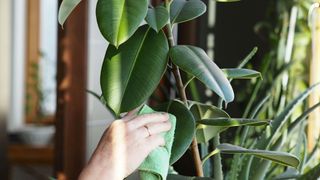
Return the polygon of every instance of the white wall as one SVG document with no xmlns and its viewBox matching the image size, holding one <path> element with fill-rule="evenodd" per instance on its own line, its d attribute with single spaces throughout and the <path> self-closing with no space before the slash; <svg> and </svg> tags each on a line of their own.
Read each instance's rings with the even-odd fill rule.
<svg viewBox="0 0 320 180">
<path fill-rule="evenodd" d="M 108 45 L 106 41 L 101 34 L 98 28 L 95 15 L 95 9 L 97 0 L 89 0 L 88 22 L 89 27 L 88 32 L 88 87 L 87 89 L 91 90 L 101 95 L 100 82 L 100 73 L 101 67 L 107 46 Z M 112 116 L 100 102 L 95 98 L 91 95 L 88 95 L 88 106 L 87 117 L 88 121 L 87 136 L 87 158 L 90 157 L 100 138 L 103 132 L 106 128 L 109 123 L 113 120 Z"/>
<path fill-rule="evenodd" d="M 0 21 L 1 25 L 0 32 L 0 73 L 1 71 L 0 80 L 0 116 L 6 116 L 7 112 L 9 108 L 8 106 L 10 93 L 10 87 L 9 89 L 10 81 L 10 49 L 11 45 L 10 36 L 11 35 L 10 30 L 10 11 L 11 9 L 10 4 L 10 0 L 1 0 L 0 3 Z"/>
<path fill-rule="evenodd" d="M 25 66 L 25 29 L 26 19 L 25 21 L 26 13 L 26 0 L 15 0 L 11 1 L 12 5 L 12 14 L 11 12 L 12 20 L 12 24 L 11 22 L 12 28 L 11 41 L 12 45 L 11 52 L 11 75 L 10 73 L 11 81 L 10 79 L 11 85 L 10 108 L 10 112 L 8 124 L 8 130 L 12 131 L 24 125 L 24 103 L 25 87 L 24 76 L 25 70 L 24 72 Z"/>
<path fill-rule="evenodd" d="M 54 0 L 41 0 L 40 3 L 40 45 L 39 49 L 42 55 L 40 59 L 40 87 L 42 92 L 44 96 L 40 102 L 41 110 L 44 115 L 51 115 L 55 114 L 56 110 L 56 76 L 57 70 L 56 66 L 57 62 L 57 21 L 58 1 Z"/>
<path fill-rule="evenodd" d="M 26 39 L 25 35 L 26 23 L 25 19 L 26 15 L 26 0 L 16 0 L 11 1 L 12 5 L 12 33 L 11 40 L 12 44 L 11 71 L 10 78 L 11 76 L 11 84 L 12 94 L 10 98 L 10 115 L 8 123 L 8 130 L 13 131 L 23 126 L 24 126 L 24 103 L 25 85 L 24 81 L 25 53 L 25 47 Z M 95 8 L 97 0 L 89 0 L 88 25 L 89 25 L 88 34 L 88 89 L 101 94 L 100 83 L 100 71 L 107 46 L 107 42 L 101 35 L 96 22 L 95 12 Z M 88 94 L 88 102 L 87 117 L 88 121 L 87 138 L 87 157 L 89 158 L 96 145 L 107 126 L 113 119 L 111 115 L 99 101 L 92 96 Z M 55 32 L 47 28 L 46 34 L 50 34 L 53 33 L 52 36 L 56 36 Z M 45 49 L 51 48 L 43 45 L 46 43 L 41 41 L 40 44 Z M 56 56 L 53 54 L 49 54 L 49 55 L 52 59 Z M 43 4 L 44 8 L 48 8 L 48 4 Z M 1 53 L 1 58 L 4 57 L 2 51 Z M 1 76 L 4 72 L 6 71 L 1 71 Z M 1 3 L 6 1 L 0 0 Z M 1 63 L 5 62 L 1 59 Z M 1 13 L 6 12 L 1 10 Z M 1 43 L 3 38 L 1 36 Z M 5 36 L 8 38 L 11 36 Z M 1 5 L 2 8 L 5 7 Z M 1 67 L 6 67 L 1 65 Z"/>
</svg>

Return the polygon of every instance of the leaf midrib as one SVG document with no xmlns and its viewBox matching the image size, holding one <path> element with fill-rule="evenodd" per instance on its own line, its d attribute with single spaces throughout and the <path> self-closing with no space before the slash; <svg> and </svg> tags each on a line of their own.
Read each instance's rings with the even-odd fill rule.
<svg viewBox="0 0 320 180">
<path fill-rule="evenodd" d="M 209 72 L 209 73 L 212 77 L 214 81 L 215 81 L 218 86 L 217 85 L 217 90 L 218 88 L 220 92 L 223 99 L 225 99 L 226 98 L 224 93 L 222 89 L 220 88 L 220 84 L 212 74 L 208 68 L 205 68 L 206 71 Z M 199 57 L 199 55 L 192 50 L 191 49 L 190 47 L 186 46 L 184 46 L 187 50 L 189 54 L 192 54 L 196 56 L 203 64 L 207 65 L 209 64 L 204 61 L 203 60 L 203 59 Z M 203 81 L 198 78 L 199 77 L 195 77 L 201 81 Z M 217 94 L 220 96 L 218 93 Z"/>
<path fill-rule="evenodd" d="M 127 91 L 127 87 L 129 83 L 132 76 L 131 76 L 133 71 L 138 58 L 140 54 L 139 52 L 141 51 L 142 47 L 147 36 L 150 30 L 150 28 L 148 28 L 143 37 L 140 44 L 138 49 L 137 50 L 135 54 L 136 54 L 134 58 L 134 62 L 132 64 L 127 81 L 125 82 L 124 91 L 121 96 L 121 100 L 120 102 L 123 102 L 123 98 Z M 118 110 L 121 110 L 122 104 L 122 103 L 120 105 L 120 109 Z"/>
<path fill-rule="evenodd" d="M 117 36 L 116 43 L 117 48 L 119 45 L 119 33 L 120 35 L 119 31 L 120 33 L 120 28 L 122 20 L 124 9 L 126 2 L 126 0 L 123 0 L 122 8 L 121 11 L 120 20 L 118 26 L 117 34 L 116 38 Z"/>
</svg>

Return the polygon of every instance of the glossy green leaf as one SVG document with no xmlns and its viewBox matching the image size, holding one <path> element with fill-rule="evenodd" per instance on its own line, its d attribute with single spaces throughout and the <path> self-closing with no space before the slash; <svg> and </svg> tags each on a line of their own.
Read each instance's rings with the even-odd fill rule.
<svg viewBox="0 0 320 180">
<path fill-rule="evenodd" d="M 283 152 L 271 151 L 264 150 L 248 149 L 240 147 L 235 145 L 227 144 L 221 144 L 216 147 L 220 150 L 221 153 L 230 154 L 242 154 L 253 155 L 257 157 L 273 161 L 274 162 L 282 165 L 294 167 L 297 168 L 300 162 L 299 159 L 295 156 L 291 154 Z"/>
<path fill-rule="evenodd" d="M 197 121 L 202 119 L 211 118 L 225 117 L 229 118 L 230 116 L 223 110 L 213 105 L 204 104 L 199 102 L 193 101 L 188 101 L 189 107 L 194 116 L 196 120 Z"/>
<path fill-rule="evenodd" d="M 137 107 L 147 100 L 157 86 L 160 81 L 162 76 L 165 71 L 167 63 L 167 54 L 169 49 L 166 38 L 163 32 L 157 33 L 146 25 L 139 28 L 137 32 L 125 43 L 118 48 L 118 49 L 112 45 L 108 47 L 102 68 L 100 81 L 103 95 L 108 105 L 117 114 L 129 111 Z"/>
<path fill-rule="evenodd" d="M 206 12 L 206 6 L 202 1 L 198 0 L 174 0 L 171 5 L 170 8 L 170 16 L 171 22 L 172 24 L 176 23 L 180 23 L 188 21 L 196 18 L 200 16 Z"/>
<path fill-rule="evenodd" d="M 206 177 L 194 177 L 186 176 L 175 174 L 168 174 L 167 180 L 213 180 L 212 178 Z"/>
<path fill-rule="evenodd" d="M 203 104 L 196 102 L 190 101 L 189 103 L 191 107 L 190 110 L 195 118 L 196 122 L 199 121 L 204 118 L 213 118 L 224 117 L 229 118 L 229 115 L 224 111 L 214 106 L 210 105 Z M 207 142 L 214 137 L 219 133 L 229 128 L 224 127 L 219 127 L 209 126 L 201 124 L 197 124 L 196 136 L 198 143 L 205 143 Z"/>
<path fill-rule="evenodd" d="M 262 78 L 262 77 L 260 72 L 249 69 L 233 68 L 230 68 L 226 69 L 222 69 L 222 70 L 226 75 L 229 79 L 249 79 L 258 78 Z"/>
<path fill-rule="evenodd" d="M 154 30 L 158 32 L 159 31 L 165 26 L 169 19 L 169 14 L 166 8 L 162 6 L 160 6 L 150 9 L 148 9 L 148 11 L 147 15 L 145 19 L 149 26 L 153 28 Z"/>
<path fill-rule="evenodd" d="M 65 21 L 74 9 L 81 1 L 82 0 L 63 0 L 59 8 L 58 17 L 58 21 L 61 26 L 63 26 L 63 25 Z"/>
<path fill-rule="evenodd" d="M 172 148 L 170 160 L 170 164 L 172 164 L 182 157 L 182 155 L 186 152 L 190 145 L 194 137 L 195 133 L 195 121 L 193 116 L 186 106 L 179 101 L 175 100 L 174 100 L 169 103 L 169 104 L 166 111 L 176 116 L 176 128 L 175 132 L 173 145 Z"/>
<path fill-rule="evenodd" d="M 234 97 L 234 93 L 229 81 L 221 70 L 207 55 L 202 49 L 194 46 L 178 45 L 171 48 L 169 54 L 173 62 L 183 70 L 193 75 L 206 85 L 212 90 L 220 96 L 224 101 L 229 102 L 233 101 Z"/>
<path fill-rule="evenodd" d="M 148 0 L 98 0 L 96 8 L 96 16 L 98 25 L 100 30 L 102 34 L 109 42 L 111 44 L 117 47 L 121 44 L 128 40 L 134 33 L 138 28 L 143 21 L 147 13 L 148 7 Z"/>
<path fill-rule="evenodd" d="M 197 123 L 212 126 L 216 126 L 229 127 L 248 126 L 259 126 L 271 124 L 269 123 L 272 121 L 268 120 L 249 119 L 241 118 L 212 118 L 208 119 L 203 119 L 199 121 L 197 121 Z"/>
</svg>

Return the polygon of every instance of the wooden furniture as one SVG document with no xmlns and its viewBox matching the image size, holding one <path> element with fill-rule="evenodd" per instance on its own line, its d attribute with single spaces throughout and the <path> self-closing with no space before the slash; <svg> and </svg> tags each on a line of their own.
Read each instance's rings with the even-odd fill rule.
<svg viewBox="0 0 320 180">
<path fill-rule="evenodd" d="M 53 163 L 54 148 L 52 146 L 44 147 L 35 147 L 28 145 L 18 144 L 8 145 L 8 158 L 11 165 L 26 165 L 24 164 L 33 165 L 52 165 Z"/>
<path fill-rule="evenodd" d="M 20 168 L 23 172 L 28 174 L 34 178 L 37 179 L 48 179 L 48 175 L 43 174 L 37 171 L 33 166 L 39 166 L 39 165 L 48 167 L 52 166 L 53 162 L 53 157 L 54 153 L 53 148 L 52 146 L 44 147 L 36 147 L 28 145 L 20 144 L 12 144 L 8 146 L 8 148 L 9 174 L 9 178 L 12 171 L 12 167 L 16 166 Z"/>
</svg>

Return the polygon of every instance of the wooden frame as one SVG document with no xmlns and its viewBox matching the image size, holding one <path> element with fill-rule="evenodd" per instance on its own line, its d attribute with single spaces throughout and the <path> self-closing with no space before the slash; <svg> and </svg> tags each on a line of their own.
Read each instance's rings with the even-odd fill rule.
<svg viewBox="0 0 320 180">
<path fill-rule="evenodd" d="M 64 25 L 64 30 L 59 25 L 58 36 L 58 73 L 57 96 L 56 126 L 55 149 L 55 175 L 60 179 L 77 179 L 78 176 L 85 164 L 86 140 L 86 110 L 87 98 L 86 94 L 87 78 L 87 7 L 88 9 L 87 1 L 82 1 L 73 12 Z"/>
</svg>

